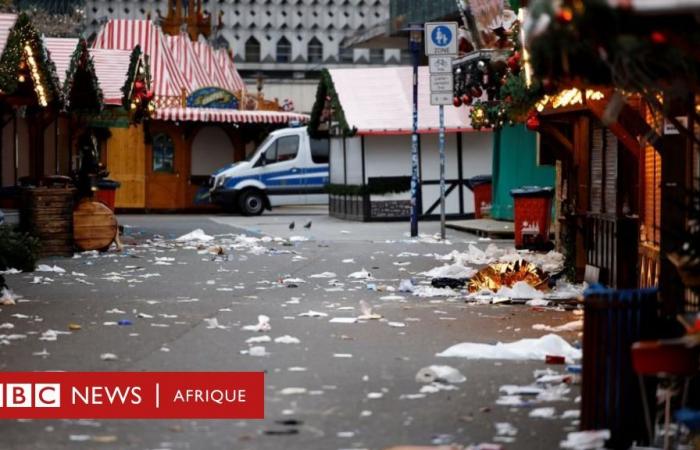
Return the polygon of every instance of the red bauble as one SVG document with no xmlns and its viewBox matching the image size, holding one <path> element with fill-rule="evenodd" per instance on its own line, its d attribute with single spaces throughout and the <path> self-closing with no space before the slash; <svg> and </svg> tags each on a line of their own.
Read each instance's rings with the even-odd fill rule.
<svg viewBox="0 0 700 450">
<path fill-rule="evenodd" d="M 651 39 L 654 44 L 663 44 L 667 43 L 667 35 L 659 31 L 655 31 L 651 33 L 650 37 Z"/>
<path fill-rule="evenodd" d="M 148 90 L 143 96 L 144 100 L 145 100 L 148 102 L 149 102 L 153 99 L 155 95 L 153 91 L 152 90 Z"/>
<path fill-rule="evenodd" d="M 481 97 L 483 93 L 482 89 L 479 87 L 475 87 L 472 87 L 470 91 L 472 97 L 476 99 Z"/>
<path fill-rule="evenodd" d="M 144 89 L 145 88 L 145 84 L 144 82 L 139 80 L 134 82 L 134 90 L 136 91 L 140 91 Z"/>
<path fill-rule="evenodd" d="M 509 68 L 511 72 L 515 73 L 520 70 L 519 61 L 515 56 L 512 56 L 507 59 L 507 63 Z"/>
<path fill-rule="evenodd" d="M 471 96 L 467 94 L 465 94 L 461 96 L 461 100 L 462 104 L 467 105 L 471 105 L 471 104 L 473 100 Z"/>
<path fill-rule="evenodd" d="M 526 126 L 529 130 L 534 131 L 538 131 L 540 127 L 540 120 L 538 114 L 535 112 L 531 112 L 528 116 L 527 120 L 526 121 Z"/>
<path fill-rule="evenodd" d="M 556 14 L 556 18 L 560 23 L 567 24 L 573 21 L 573 12 L 570 8 L 566 7 L 562 7 Z"/>
<path fill-rule="evenodd" d="M 453 99 L 453 104 L 455 107 L 459 107 L 462 105 L 462 101 L 460 97 L 459 96 L 455 96 Z"/>
</svg>

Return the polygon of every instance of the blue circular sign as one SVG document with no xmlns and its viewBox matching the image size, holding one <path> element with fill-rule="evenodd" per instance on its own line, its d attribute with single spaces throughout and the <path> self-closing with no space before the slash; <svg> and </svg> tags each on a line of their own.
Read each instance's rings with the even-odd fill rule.
<svg viewBox="0 0 700 450">
<path fill-rule="evenodd" d="M 431 39 L 434 45 L 440 47 L 447 47 L 451 43 L 453 38 L 450 28 L 446 26 L 441 25 L 434 28 L 431 34 Z"/>
</svg>

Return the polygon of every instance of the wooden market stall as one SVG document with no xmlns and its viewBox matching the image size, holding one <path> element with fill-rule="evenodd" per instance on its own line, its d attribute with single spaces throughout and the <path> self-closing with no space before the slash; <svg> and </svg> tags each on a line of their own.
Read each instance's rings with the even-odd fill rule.
<svg viewBox="0 0 700 450">
<path fill-rule="evenodd" d="M 44 47 L 40 36 L 26 15 L 0 14 L 0 107 L 1 111 L 0 128 L 2 135 L 0 142 L 0 182 L 2 189 L 0 206 L 7 208 L 18 207 L 19 196 L 16 187 L 22 184 L 35 184 L 46 175 L 68 172 L 66 165 L 62 164 L 60 156 L 59 113 L 62 103 L 62 94 L 53 63 Z"/>
<path fill-rule="evenodd" d="M 211 207 L 208 201 L 208 176 L 217 169 L 243 158 L 271 128 L 284 126 L 291 121 L 305 122 L 308 116 L 280 111 L 269 103 L 245 95 L 243 83 L 229 54 L 223 49 L 214 49 L 201 35 L 197 41 L 185 32 L 167 36 L 162 29 L 149 20 L 110 20 L 99 32 L 94 43 L 94 48 L 130 50 L 139 45 L 150 61 L 155 110 L 147 126 L 139 129 L 130 128 L 122 133 L 112 133 L 107 154 L 107 162 L 113 178 L 122 183 L 122 188 L 117 194 L 116 207 L 126 209 L 169 210 Z M 127 148 L 131 153 L 128 159 L 123 155 Z"/>
<path fill-rule="evenodd" d="M 330 139 L 330 215 L 352 220 L 377 220 L 406 219 L 410 213 L 410 194 L 412 115 L 410 98 L 412 72 L 409 67 L 363 69 L 333 69 L 323 73 L 309 126 L 310 134 Z M 470 177 L 491 174 L 493 135 L 489 130 L 478 131 L 473 129 L 466 111 L 450 105 L 445 107 L 446 145 L 446 214 L 451 217 L 473 217 L 475 210 L 474 197 L 467 187 Z M 420 67 L 418 109 L 419 140 L 420 214 L 425 217 L 439 215 L 439 159 L 438 142 L 439 120 L 438 107 L 430 104 L 428 67 Z"/>
</svg>

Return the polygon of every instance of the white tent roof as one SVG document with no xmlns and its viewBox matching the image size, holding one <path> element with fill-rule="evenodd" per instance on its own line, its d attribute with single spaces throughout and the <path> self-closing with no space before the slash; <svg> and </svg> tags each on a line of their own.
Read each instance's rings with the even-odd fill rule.
<svg viewBox="0 0 700 450">
<path fill-rule="evenodd" d="M 333 69 L 329 71 L 346 119 L 350 128 L 356 127 L 358 134 L 410 134 L 412 130 L 412 67 L 388 67 L 386 68 Z M 419 133 L 437 133 L 439 129 L 439 107 L 430 105 L 429 78 L 428 67 L 419 67 L 418 105 Z M 471 126 L 468 107 L 456 107 L 448 104 L 445 108 L 445 127 L 448 132 L 467 131 L 474 131 Z"/>
</svg>

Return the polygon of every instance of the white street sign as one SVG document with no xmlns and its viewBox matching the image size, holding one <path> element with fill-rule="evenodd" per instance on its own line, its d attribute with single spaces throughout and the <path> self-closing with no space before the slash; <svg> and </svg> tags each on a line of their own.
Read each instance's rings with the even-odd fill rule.
<svg viewBox="0 0 700 450">
<path fill-rule="evenodd" d="M 450 90 L 450 92 L 431 92 L 431 105 L 435 106 L 440 105 L 453 105 L 453 94 Z"/>
<path fill-rule="evenodd" d="M 430 88 L 431 92 L 437 92 L 446 91 L 453 92 L 453 77 L 451 73 L 449 74 L 432 74 L 430 77 Z"/>
<path fill-rule="evenodd" d="M 433 22 L 425 24 L 425 34 L 424 38 L 425 44 L 425 52 L 427 56 L 440 55 L 457 55 L 457 22 Z"/>
<path fill-rule="evenodd" d="M 445 73 L 452 73 L 452 56 L 429 56 L 429 70 L 430 74 Z"/>
</svg>

